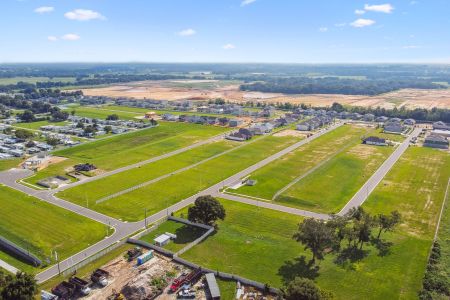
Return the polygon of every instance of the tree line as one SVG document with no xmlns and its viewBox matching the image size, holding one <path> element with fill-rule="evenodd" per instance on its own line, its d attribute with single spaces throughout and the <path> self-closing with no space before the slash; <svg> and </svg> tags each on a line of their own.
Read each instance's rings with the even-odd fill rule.
<svg viewBox="0 0 450 300">
<path fill-rule="evenodd" d="M 287 78 L 269 78 L 265 80 L 251 83 L 243 84 L 239 87 L 243 91 L 253 91 L 273 93 L 298 94 L 333 94 L 356 95 L 377 95 L 406 88 L 427 89 L 436 89 L 447 88 L 446 86 L 439 84 L 427 79 L 413 79 L 381 80 L 383 79 L 375 80 L 343 79 L 338 77 L 308 78 L 308 77 L 291 77 Z"/>
</svg>

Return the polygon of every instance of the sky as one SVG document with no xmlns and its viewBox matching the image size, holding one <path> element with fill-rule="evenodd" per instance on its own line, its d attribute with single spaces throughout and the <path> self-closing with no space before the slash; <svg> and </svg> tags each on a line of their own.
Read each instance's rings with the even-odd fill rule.
<svg viewBox="0 0 450 300">
<path fill-rule="evenodd" d="M 405 63 L 450 63 L 450 0 L 400 0 L 396 1 L 348 0 L 0 0 L 0 63 L 15 62 L 269 62 L 292 63 Z"/>
</svg>

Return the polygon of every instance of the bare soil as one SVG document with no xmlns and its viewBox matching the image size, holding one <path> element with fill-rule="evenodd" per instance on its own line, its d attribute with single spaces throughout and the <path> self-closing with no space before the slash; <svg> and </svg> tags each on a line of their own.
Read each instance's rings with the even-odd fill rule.
<svg viewBox="0 0 450 300">
<path fill-rule="evenodd" d="M 450 108 L 450 89 L 436 90 L 404 89 L 397 91 L 375 96 L 355 95 L 317 94 L 305 95 L 289 95 L 277 93 L 268 93 L 240 91 L 238 84 L 225 84 L 212 88 L 192 87 L 174 86 L 174 81 L 141 81 L 129 83 L 113 85 L 108 87 L 83 89 L 85 95 L 95 96 L 126 97 L 141 99 L 182 100 L 207 100 L 220 97 L 230 101 L 242 102 L 249 101 L 255 101 L 271 103 L 282 102 L 288 102 L 297 104 L 301 103 L 316 106 L 329 106 L 334 102 L 353 106 L 395 108 L 405 107 L 410 109 L 417 108 Z"/>
</svg>

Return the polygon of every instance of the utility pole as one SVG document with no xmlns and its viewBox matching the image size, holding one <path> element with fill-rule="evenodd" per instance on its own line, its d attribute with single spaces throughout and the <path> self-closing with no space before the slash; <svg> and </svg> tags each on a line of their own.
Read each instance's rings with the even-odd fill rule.
<svg viewBox="0 0 450 300">
<path fill-rule="evenodd" d="M 55 256 L 55 260 L 57 261 L 58 273 L 60 275 L 61 275 L 60 266 L 60 264 L 58 256 L 56 249 L 54 250 Z"/>
<path fill-rule="evenodd" d="M 145 216 L 144 220 L 145 228 L 147 228 L 147 208 L 144 209 Z"/>
</svg>

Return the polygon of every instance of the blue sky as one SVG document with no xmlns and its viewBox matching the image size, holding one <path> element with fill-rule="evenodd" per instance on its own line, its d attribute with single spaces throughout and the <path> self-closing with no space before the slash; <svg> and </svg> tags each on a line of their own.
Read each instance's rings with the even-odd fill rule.
<svg viewBox="0 0 450 300">
<path fill-rule="evenodd" d="M 406 62 L 450 62 L 450 0 L 438 0 L 361 1 L 353 0 L 142 0 L 0 0 L 0 7 L 0 62 L 128 62 L 132 61 L 151 62 L 273 62 L 316 63 Z"/>
</svg>

